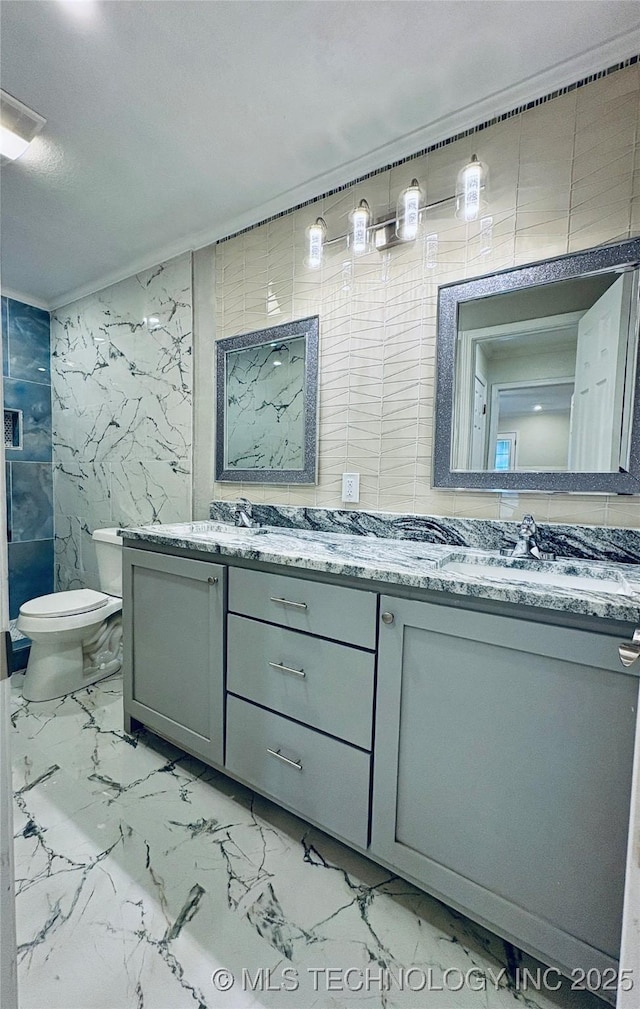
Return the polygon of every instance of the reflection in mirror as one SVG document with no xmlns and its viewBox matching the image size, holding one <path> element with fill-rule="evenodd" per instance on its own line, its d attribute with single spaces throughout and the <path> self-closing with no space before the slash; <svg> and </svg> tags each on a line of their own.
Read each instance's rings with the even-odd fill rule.
<svg viewBox="0 0 640 1009">
<path fill-rule="evenodd" d="M 447 404 L 438 396 L 434 486 L 483 486 L 489 489 L 640 490 L 637 474 L 633 480 L 619 478 L 633 472 L 640 431 L 636 384 L 638 352 L 638 289 L 640 242 L 632 241 L 441 288 L 438 339 L 438 383 L 451 381 L 450 420 L 447 426 Z M 441 444 L 445 436 L 449 451 Z"/>
<path fill-rule="evenodd" d="M 286 482 L 314 483 L 316 478 L 316 435 L 318 319 L 314 317 L 250 334 L 219 341 L 217 345 L 217 392 L 216 478 L 223 481 Z"/>
</svg>

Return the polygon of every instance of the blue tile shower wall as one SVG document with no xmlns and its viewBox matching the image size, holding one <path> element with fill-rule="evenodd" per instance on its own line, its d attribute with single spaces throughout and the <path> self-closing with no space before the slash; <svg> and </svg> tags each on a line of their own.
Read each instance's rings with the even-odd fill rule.
<svg viewBox="0 0 640 1009">
<path fill-rule="evenodd" d="M 20 411 L 22 416 L 22 448 L 6 449 L 7 522 L 9 546 L 9 602 L 11 619 L 17 617 L 21 604 L 27 600 L 53 591 L 54 552 L 53 545 L 52 446 L 50 363 L 50 321 L 49 312 L 3 296 L 1 301 L 4 408 Z"/>
</svg>

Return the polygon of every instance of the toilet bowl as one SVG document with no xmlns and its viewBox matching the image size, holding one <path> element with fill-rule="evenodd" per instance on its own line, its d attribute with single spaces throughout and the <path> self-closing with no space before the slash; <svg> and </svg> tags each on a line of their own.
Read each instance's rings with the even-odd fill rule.
<svg viewBox="0 0 640 1009">
<path fill-rule="evenodd" d="M 57 698 L 91 684 L 117 671 L 122 663 L 122 611 L 121 540 L 115 529 L 104 529 L 93 532 L 98 564 L 100 591 L 90 589 L 70 590 L 38 597 L 27 602 L 20 608 L 17 626 L 32 642 L 23 688 L 23 696 L 29 701 L 41 701 Z"/>
</svg>

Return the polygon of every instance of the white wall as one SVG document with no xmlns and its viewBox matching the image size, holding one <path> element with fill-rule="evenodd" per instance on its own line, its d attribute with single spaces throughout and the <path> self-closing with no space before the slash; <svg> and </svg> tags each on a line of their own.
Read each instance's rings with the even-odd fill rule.
<svg viewBox="0 0 640 1009">
<path fill-rule="evenodd" d="M 517 435 L 516 463 L 518 469 L 540 470 L 553 469 L 567 469 L 570 419 L 569 413 L 548 413 L 540 412 L 508 417 L 499 425 L 498 434 L 515 431 Z"/>
</svg>

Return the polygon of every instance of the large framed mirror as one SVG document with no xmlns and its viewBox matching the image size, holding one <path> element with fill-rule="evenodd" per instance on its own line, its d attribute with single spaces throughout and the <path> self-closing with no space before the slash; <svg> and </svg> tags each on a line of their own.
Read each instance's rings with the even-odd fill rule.
<svg viewBox="0 0 640 1009">
<path fill-rule="evenodd" d="M 317 430 L 319 319 L 315 316 L 255 332 L 223 339 L 216 343 L 216 479 L 220 481 L 279 483 L 315 483 L 317 479 Z"/>
<path fill-rule="evenodd" d="M 434 487 L 640 494 L 639 290 L 640 238 L 453 284 L 439 288 L 433 482 Z"/>
</svg>

